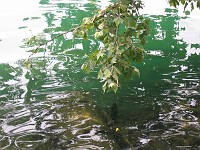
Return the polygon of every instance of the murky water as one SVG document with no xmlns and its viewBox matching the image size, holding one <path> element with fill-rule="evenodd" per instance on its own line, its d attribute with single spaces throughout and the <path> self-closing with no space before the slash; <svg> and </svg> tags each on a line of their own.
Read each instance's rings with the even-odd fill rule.
<svg viewBox="0 0 200 150">
<path fill-rule="evenodd" d="M 191 15 L 187 16 L 180 10 L 168 8 L 167 3 L 156 0 L 154 5 L 150 5 L 148 1 L 145 1 L 147 7 L 143 12 L 146 16 L 151 18 L 151 34 L 148 38 L 148 43 L 145 47 L 148 52 L 143 63 L 137 65 L 141 72 L 141 78 L 136 77 L 131 81 L 124 81 L 118 93 L 116 94 L 110 93 L 102 94 L 101 85 L 96 79 L 96 72 L 94 71 L 91 75 L 87 75 L 80 69 L 83 59 L 84 54 L 89 52 L 96 47 L 97 42 L 90 36 L 89 41 L 75 40 L 71 40 L 70 34 L 59 38 L 48 44 L 44 59 L 43 51 L 39 56 L 34 58 L 34 69 L 31 74 L 23 65 L 23 59 L 27 58 L 29 53 L 25 52 L 29 49 L 23 45 L 23 39 L 42 32 L 49 38 L 56 36 L 59 33 L 79 24 L 82 18 L 87 16 L 91 16 L 94 11 L 102 8 L 108 5 L 109 1 L 91 3 L 86 0 L 73 1 L 43 0 L 38 1 L 26 0 L 20 0 L 16 3 L 6 0 L 0 7 L 0 50 L 0 125 L 0 149 L 112 149 L 123 149 L 127 148 L 153 150 L 160 149 L 164 150 L 173 149 L 200 149 L 200 127 L 199 123 L 200 113 L 200 36 L 200 12 L 196 10 Z"/>
</svg>

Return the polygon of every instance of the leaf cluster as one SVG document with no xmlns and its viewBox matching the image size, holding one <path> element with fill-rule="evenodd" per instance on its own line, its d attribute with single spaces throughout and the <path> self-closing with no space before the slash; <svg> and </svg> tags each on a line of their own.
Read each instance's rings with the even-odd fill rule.
<svg viewBox="0 0 200 150">
<path fill-rule="evenodd" d="M 180 5 L 184 5 L 184 9 L 185 11 L 187 7 L 190 7 L 191 11 L 196 7 L 200 9 L 200 0 L 169 0 L 170 5 L 176 7 Z"/>
<path fill-rule="evenodd" d="M 35 35 L 28 39 L 25 39 L 25 45 L 29 47 L 33 47 L 43 43 L 46 41 L 46 38 L 44 34 L 37 34 L 39 35 Z"/>
<path fill-rule="evenodd" d="M 139 70 L 134 66 L 135 62 L 140 62 L 143 60 L 145 52 L 142 46 L 146 43 L 145 37 L 149 34 L 149 26 L 150 20 L 145 18 L 139 14 L 139 10 L 143 7 L 141 0 L 137 0 L 131 1 L 125 0 L 109 6 L 104 10 L 99 12 L 91 18 L 84 18 L 82 24 L 81 28 L 77 28 L 74 32 L 74 36 L 87 39 L 88 35 L 88 32 L 92 30 L 94 34 L 93 35 L 95 38 L 103 43 L 103 46 L 100 47 L 88 56 L 88 61 L 82 65 L 82 69 L 88 73 L 92 70 L 97 66 L 99 67 L 98 76 L 97 78 L 104 82 L 102 87 L 104 91 L 109 90 L 116 92 L 120 86 L 119 81 L 120 74 L 124 76 L 128 79 L 132 79 L 134 73 L 135 74 L 140 75 Z"/>
<path fill-rule="evenodd" d="M 87 56 L 87 61 L 82 65 L 82 69 L 88 73 L 96 67 L 98 67 L 98 74 L 97 78 L 104 82 L 102 87 L 104 91 L 112 91 L 116 92 L 120 86 L 120 82 L 119 80 L 120 76 L 124 76 L 127 79 L 132 79 L 134 74 L 140 76 L 139 70 L 135 67 L 135 63 L 140 62 L 144 59 L 145 52 L 142 46 L 146 43 L 145 37 L 147 36 L 150 30 L 149 28 L 150 20 L 143 17 L 139 12 L 143 7 L 141 0 L 118 0 L 118 2 L 110 5 L 105 9 L 97 12 L 93 17 L 84 18 L 81 25 L 77 27 L 71 29 L 55 36 L 49 40 L 45 40 L 44 36 L 41 35 L 32 37 L 28 40 L 26 40 L 26 45 L 30 47 L 38 46 L 37 48 L 31 51 L 32 53 L 29 57 L 29 59 L 32 55 L 41 51 L 41 47 L 46 45 L 50 42 L 59 37 L 70 32 L 73 32 L 75 37 L 78 38 L 88 39 L 88 35 L 93 35 L 97 40 L 101 42 L 103 46 L 100 47 L 96 50 L 92 50 L 93 52 Z M 176 7 L 180 5 L 184 5 L 184 10 L 190 6 L 192 11 L 195 7 L 200 8 L 200 0 L 168 0 L 171 6 Z M 31 62 L 26 63 L 27 68 L 32 67 Z"/>
</svg>

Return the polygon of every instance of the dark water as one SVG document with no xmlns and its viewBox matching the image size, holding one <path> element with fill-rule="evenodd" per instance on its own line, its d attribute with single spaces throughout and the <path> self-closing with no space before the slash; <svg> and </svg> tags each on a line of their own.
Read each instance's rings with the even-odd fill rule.
<svg viewBox="0 0 200 150">
<path fill-rule="evenodd" d="M 87 75 L 79 69 L 84 61 L 84 55 L 94 49 L 99 43 L 90 36 L 89 41 L 79 40 L 71 40 L 70 34 L 59 38 L 47 45 L 46 53 L 32 59 L 34 63 L 32 73 L 23 66 L 23 60 L 11 61 L 3 60 L 8 55 L 4 53 L 6 47 L 5 44 L 14 39 L 21 40 L 19 43 L 20 48 L 8 45 L 8 48 L 12 48 L 13 52 L 17 50 L 22 53 L 28 49 L 22 44 L 23 37 L 18 37 L 13 35 L 1 37 L 2 59 L 0 66 L 0 149 L 39 149 L 43 150 L 48 149 L 125 149 L 129 148 L 134 149 L 156 150 L 181 149 L 200 149 L 200 127 L 199 123 L 200 113 L 200 32 L 199 28 L 200 22 L 199 13 L 188 16 L 181 14 L 175 9 L 169 9 L 166 5 L 158 15 L 155 11 L 158 6 L 155 6 L 145 12 L 146 16 L 151 18 L 151 34 L 148 38 L 148 43 L 145 47 L 147 54 L 144 61 L 140 64 L 136 64 L 141 72 L 141 78 L 136 77 L 131 81 L 122 80 L 121 88 L 117 94 L 110 93 L 102 94 L 101 85 L 96 79 L 96 74 L 95 70 L 91 75 Z M 30 13 L 23 17 L 20 25 L 17 24 L 17 31 L 24 33 L 31 29 L 34 34 L 41 30 L 48 38 L 56 36 L 59 33 L 80 24 L 81 18 L 91 16 L 95 10 L 102 8 L 107 2 L 91 3 L 88 1 L 74 1 L 41 0 L 34 7 L 38 8 L 40 13 Z"/>
</svg>

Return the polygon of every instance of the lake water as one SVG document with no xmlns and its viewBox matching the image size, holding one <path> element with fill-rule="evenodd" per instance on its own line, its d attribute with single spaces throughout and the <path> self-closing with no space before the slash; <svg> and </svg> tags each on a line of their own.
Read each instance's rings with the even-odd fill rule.
<svg viewBox="0 0 200 150">
<path fill-rule="evenodd" d="M 151 19 L 151 33 L 145 46 L 147 53 L 143 62 L 137 65 L 141 73 L 141 78 L 136 77 L 130 81 L 122 80 L 122 84 L 117 94 L 110 93 L 102 94 L 101 85 L 97 79 L 95 70 L 89 76 L 80 69 L 85 54 L 90 52 L 96 47 L 96 41 L 91 36 L 88 41 L 80 40 L 71 40 L 70 34 L 59 38 L 48 44 L 46 53 L 41 52 L 38 56 L 33 58 L 33 69 L 31 73 L 23 65 L 23 61 L 30 55 L 28 47 L 24 46 L 24 39 L 42 33 L 49 39 L 60 33 L 80 24 L 82 17 L 92 16 L 95 10 L 102 9 L 110 3 L 106 1 L 92 3 L 88 0 L 18 0 L 14 2 L 10 0 L 2 0 L 0 7 L 0 121 L 0 149 L 44 149 L 124 149 L 128 148 L 135 149 L 155 150 L 160 149 L 164 150 L 173 149 L 200 149 L 200 44 L 200 10 L 195 10 L 189 15 L 183 14 L 183 8 L 175 9 L 169 7 L 166 1 L 156 0 L 152 2 L 145 0 L 145 9 L 141 12 Z"/>
</svg>

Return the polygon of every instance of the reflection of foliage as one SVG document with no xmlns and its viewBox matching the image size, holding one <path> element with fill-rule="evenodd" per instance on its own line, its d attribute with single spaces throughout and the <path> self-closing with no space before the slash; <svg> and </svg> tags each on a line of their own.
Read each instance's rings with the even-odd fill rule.
<svg viewBox="0 0 200 150">
<path fill-rule="evenodd" d="M 6 100 L 7 98 L 12 99 L 16 98 L 17 97 L 21 97 L 22 93 L 23 95 L 23 90 L 19 85 L 15 84 L 20 81 L 20 78 L 19 78 L 22 74 L 22 68 L 14 66 L 13 64 L 1 64 L 0 67 L 0 96 L 0 100 L 2 103 L 4 99 Z"/>
</svg>

